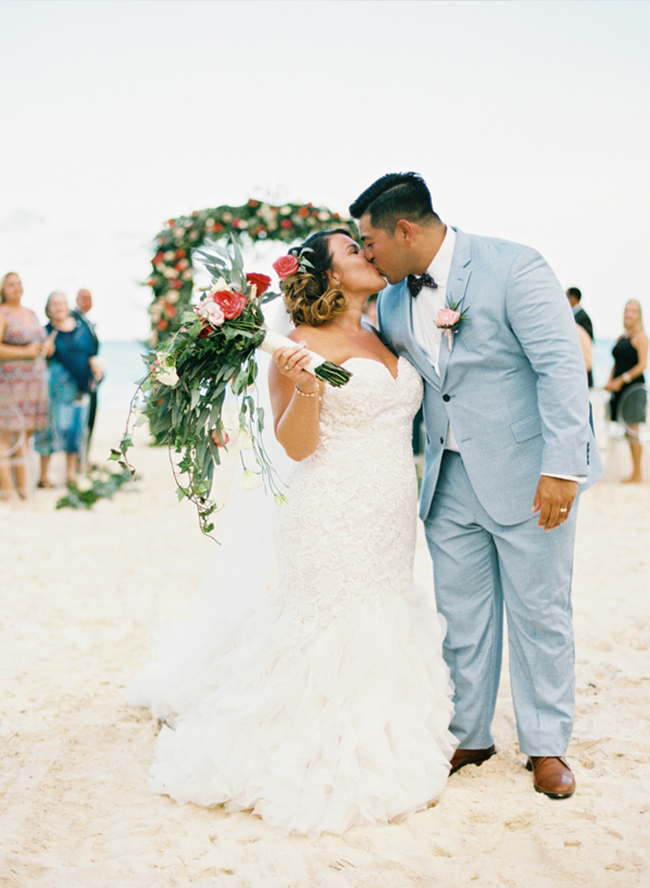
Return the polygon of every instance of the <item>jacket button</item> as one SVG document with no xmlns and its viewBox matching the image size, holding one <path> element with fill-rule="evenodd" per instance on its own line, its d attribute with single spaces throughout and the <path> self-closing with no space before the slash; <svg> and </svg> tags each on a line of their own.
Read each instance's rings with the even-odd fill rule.
<svg viewBox="0 0 650 888">
<path fill-rule="evenodd" d="M 440 443 L 441 445 L 444 444 L 444 438 L 442 437 L 440 437 Z"/>
<path fill-rule="evenodd" d="M 447 394 L 442 395 L 443 401 L 447 402 L 450 400 L 450 396 Z"/>
</svg>

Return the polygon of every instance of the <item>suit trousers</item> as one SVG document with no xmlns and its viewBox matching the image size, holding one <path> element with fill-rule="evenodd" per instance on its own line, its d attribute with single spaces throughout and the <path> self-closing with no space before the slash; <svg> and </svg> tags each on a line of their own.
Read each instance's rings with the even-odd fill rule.
<svg viewBox="0 0 650 888">
<path fill-rule="evenodd" d="M 430 513 L 425 522 L 426 537 L 433 560 L 437 607 L 449 623 L 443 651 L 455 686 L 455 713 L 450 727 L 463 749 L 484 749 L 494 742 L 491 729 L 499 684 L 503 644 L 504 610 L 507 621 L 511 686 L 520 751 L 531 756 L 564 755 L 571 736 L 575 710 L 575 660 L 571 600 L 571 582 L 577 511 L 577 500 L 566 523 L 548 532 L 538 527 L 538 512 L 525 522 L 511 526 L 501 525 L 492 520 L 476 497 L 459 453 L 445 450 Z M 531 509 L 534 493 L 531 489 Z"/>
</svg>

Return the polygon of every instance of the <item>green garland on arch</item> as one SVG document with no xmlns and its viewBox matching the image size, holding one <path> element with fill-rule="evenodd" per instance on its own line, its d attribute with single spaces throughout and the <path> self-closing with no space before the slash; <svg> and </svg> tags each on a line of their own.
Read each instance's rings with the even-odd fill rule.
<svg viewBox="0 0 650 888">
<path fill-rule="evenodd" d="M 304 239 L 316 231 L 349 224 L 349 220 L 323 207 L 316 207 L 311 204 L 283 204 L 278 206 L 250 198 L 244 205 L 235 207 L 226 205 L 194 212 L 189 215 L 171 219 L 154 240 L 155 254 L 152 260 L 152 272 L 146 283 L 153 291 L 153 300 L 149 308 L 151 319 L 151 335 L 148 345 L 153 348 L 167 340 L 179 329 L 181 316 L 191 305 L 194 278 L 193 251 L 202 246 L 206 238 L 213 240 L 228 236 L 232 232 L 256 242 L 266 240 L 275 240 L 287 242 Z"/>
</svg>

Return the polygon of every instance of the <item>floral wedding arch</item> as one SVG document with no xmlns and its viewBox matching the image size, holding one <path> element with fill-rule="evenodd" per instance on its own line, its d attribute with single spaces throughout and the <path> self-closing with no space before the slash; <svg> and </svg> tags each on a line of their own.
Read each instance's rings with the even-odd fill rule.
<svg viewBox="0 0 650 888">
<path fill-rule="evenodd" d="M 204 241 L 227 237 L 232 232 L 252 242 L 275 240 L 290 242 L 305 238 L 315 231 L 346 224 L 346 219 L 324 207 L 315 207 L 311 204 L 285 204 L 278 206 L 250 198 L 244 205 L 235 207 L 226 205 L 194 212 L 189 215 L 171 219 L 154 240 L 156 252 L 152 260 L 152 272 L 146 283 L 153 290 L 153 299 L 149 309 L 152 330 L 149 345 L 154 347 L 170 338 L 180 326 L 180 318 L 191 302 L 194 276 L 193 251 L 203 245 Z"/>
</svg>

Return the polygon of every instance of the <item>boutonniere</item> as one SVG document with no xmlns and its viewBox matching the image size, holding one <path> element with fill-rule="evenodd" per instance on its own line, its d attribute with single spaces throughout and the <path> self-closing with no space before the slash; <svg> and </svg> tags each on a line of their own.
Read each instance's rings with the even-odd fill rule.
<svg viewBox="0 0 650 888">
<path fill-rule="evenodd" d="M 451 352 L 453 343 L 453 334 L 457 332 L 467 313 L 459 311 L 460 303 L 455 303 L 438 311 L 435 321 L 436 326 L 446 335 L 448 342 L 450 352 Z"/>
</svg>

